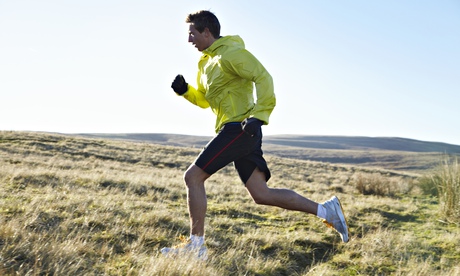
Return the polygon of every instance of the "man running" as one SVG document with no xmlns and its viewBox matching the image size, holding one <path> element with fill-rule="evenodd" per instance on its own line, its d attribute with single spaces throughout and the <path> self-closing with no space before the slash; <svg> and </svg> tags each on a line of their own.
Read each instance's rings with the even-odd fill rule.
<svg viewBox="0 0 460 276">
<path fill-rule="evenodd" d="M 176 255 L 180 253 L 192 253 L 201 259 L 207 259 L 207 250 L 204 244 L 204 230 L 207 201 L 204 183 L 211 175 L 232 162 L 250 195 L 257 204 L 270 205 L 315 215 L 323 219 L 327 225 L 335 229 L 340 235 L 343 242 L 348 242 L 348 226 L 339 200 L 335 196 L 321 205 L 288 189 L 268 188 L 267 183 L 271 175 L 262 152 L 262 135 L 261 126 L 269 124 L 269 117 L 276 104 L 272 77 L 264 67 L 245 47 L 243 40 L 238 36 L 220 36 L 220 24 L 216 16 L 210 11 L 203 10 L 188 15 L 185 22 L 189 24 L 189 42 L 203 54 L 198 64 L 197 88 L 188 84 L 182 75 L 177 75 L 172 84 L 173 91 L 202 109 L 210 107 L 217 117 L 215 125 L 216 135 L 206 146 L 185 173 L 184 178 L 186 184 L 191 233 L 187 242 L 173 247 L 160 249 L 164 255 Z M 254 84 L 256 89 L 256 101 L 253 96 Z"/>
</svg>

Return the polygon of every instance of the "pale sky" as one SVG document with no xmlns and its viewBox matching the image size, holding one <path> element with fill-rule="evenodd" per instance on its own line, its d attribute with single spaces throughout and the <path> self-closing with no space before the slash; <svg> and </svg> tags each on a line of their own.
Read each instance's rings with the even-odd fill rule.
<svg viewBox="0 0 460 276">
<path fill-rule="evenodd" d="M 274 79 L 277 105 L 271 116 L 269 125 L 263 128 L 265 135 L 284 134 L 365 136 L 376 137 L 399 137 L 448 143 L 460 145 L 460 1 L 456 0 L 362 0 L 336 1 L 316 0 L 252 1 L 243 0 L 229 1 L 71 0 L 0 0 L 0 130 L 24 130 L 69 133 L 171 133 L 214 136 L 214 115 L 210 109 L 202 109 L 175 95 L 170 86 L 176 74 L 182 74 L 190 84 L 196 86 L 197 63 L 201 54 L 188 41 L 188 25 L 184 22 L 186 14 L 207 8 L 217 15 L 222 26 L 221 35 L 240 35 L 249 50 L 263 63 Z"/>
</svg>

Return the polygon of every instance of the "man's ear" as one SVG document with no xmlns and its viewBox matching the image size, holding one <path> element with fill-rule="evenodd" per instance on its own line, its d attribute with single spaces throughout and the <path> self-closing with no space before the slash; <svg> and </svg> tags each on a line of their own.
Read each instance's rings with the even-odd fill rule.
<svg viewBox="0 0 460 276">
<path fill-rule="evenodd" d="M 206 37 L 212 37 L 213 36 L 210 31 L 209 28 L 205 27 L 204 31 L 203 32 Z"/>
</svg>

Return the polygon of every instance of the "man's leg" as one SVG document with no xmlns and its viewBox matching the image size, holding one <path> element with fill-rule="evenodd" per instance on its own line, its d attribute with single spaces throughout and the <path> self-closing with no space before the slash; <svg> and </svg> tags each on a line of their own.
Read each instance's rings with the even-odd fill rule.
<svg viewBox="0 0 460 276">
<path fill-rule="evenodd" d="M 160 250 L 165 255 L 175 256 L 181 253 L 196 253 L 199 259 L 207 259 L 207 250 L 204 244 L 205 224 L 205 219 L 207 206 L 207 202 L 204 182 L 213 174 L 231 162 L 248 154 L 247 147 L 261 141 L 256 139 L 252 139 L 242 131 L 240 123 L 229 123 L 223 127 L 216 137 L 215 137 L 208 143 L 192 165 L 188 168 L 184 175 L 185 183 L 187 187 L 187 194 L 191 233 L 190 238 L 185 243 L 172 247 L 165 247 Z"/>
<path fill-rule="evenodd" d="M 275 206 L 290 210 L 294 210 L 301 211 L 320 216 L 318 212 L 320 206 L 322 209 L 322 215 L 326 224 L 336 230 L 340 235 L 343 242 L 348 242 L 349 236 L 348 226 L 340 202 L 337 197 L 333 197 L 329 200 L 321 204 L 312 201 L 302 196 L 291 190 L 285 189 L 277 189 L 267 188 L 265 173 L 261 171 L 256 167 L 246 183 L 246 187 L 252 197 L 257 204 L 259 204 Z"/>
<path fill-rule="evenodd" d="M 202 169 L 195 165 L 191 165 L 184 174 L 184 178 L 187 189 L 187 194 L 191 233 L 190 238 L 183 243 L 173 247 L 165 247 L 161 249 L 161 253 L 167 256 L 179 256 L 182 254 L 190 254 L 195 255 L 196 258 L 200 260 L 207 260 L 207 249 L 204 245 L 204 226 L 207 204 L 206 194 L 204 184 L 205 181 L 210 175 L 203 171 Z"/>
<path fill-rule="evenodd" d="M 279 189 L 269 188 L 266 183 L 265 179 L 266 179 L 265 173 L 256 168 L 246 183 L 246 187 L 251 196 L 257 204 L 259 204 L 275 206 L 290 210 L 293 210 L 305 212 L 315 215 L 317 214 L 318 203 L 310 200 L 302 196 L 291 190 L 285 189 Z"/>
<path fill-rule="evenodd" d="M 204 236 L 204 228 L 207 205 L 207 201 L 205 189 L 204 184 L 205 180 L 211 176 L 205 172 L 200 168 L 193 164 L 187 170 L 184 175 L 185 183 L 187 187 L 187 196 L 190 221 L 191 234 L 198 236 Z"/>
</svg>

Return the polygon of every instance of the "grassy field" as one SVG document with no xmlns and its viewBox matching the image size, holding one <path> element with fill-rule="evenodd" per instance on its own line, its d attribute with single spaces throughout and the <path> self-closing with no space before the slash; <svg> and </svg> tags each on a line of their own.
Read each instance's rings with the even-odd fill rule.
<svg viewBox="0 0 460 276">
<path fill-rule="evenodd" d="M 206 242 L 210 255 L 206 262 L 183 259 L 164 258 L 158 249 L 177 243 L 181 235 L 188 235 L 188 218 L 185 189 L 182 178 L 183 172 L 194 159 L 200 149 L 109 140 L 81 138 L 59 135 L 19 132 L 0 132 L 0 275 L 460 275 L 460 227 L 444 217 L 437 197 L 429 194 L 420 185 L 431 172 L 427 171 L 426 175 L 331 164 L 266 155 L 273 176 L 269 183 L 270 187 L 288 187 L 320 203 L 336 194 L 341 200 L 350 225 L 351 241 L 344 245 L 337 234 L 324 226 L 318 218 L 300 213 L 254 204 L 244 188 L 232 166 L 227 167 L 209 179 L 206 185 L 208 196 L 207 230 Z"/>
</svg>

